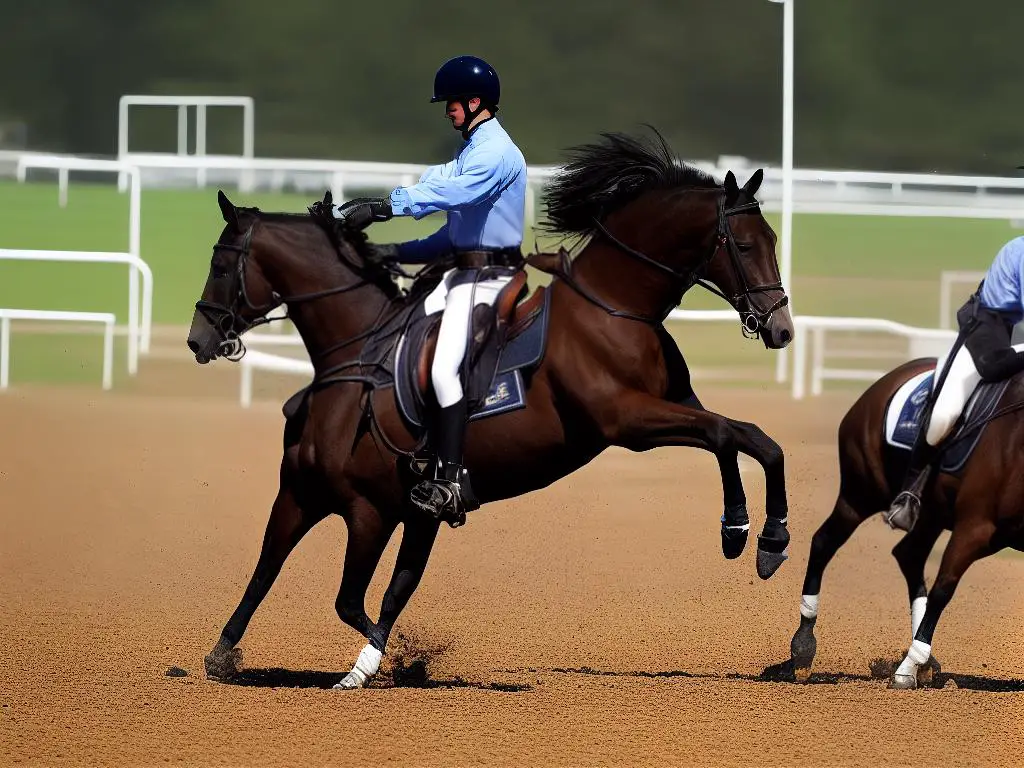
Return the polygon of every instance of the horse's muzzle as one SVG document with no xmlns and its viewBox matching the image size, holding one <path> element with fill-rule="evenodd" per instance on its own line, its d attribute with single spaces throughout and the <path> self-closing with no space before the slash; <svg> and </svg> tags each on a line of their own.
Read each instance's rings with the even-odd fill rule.
<svg viewBox="0 0 1024 768">
<path fill-rule="evenodd" d="M 198 310 L 194 315 L 187 341 L 188 348 L 195 356 L 196 361 L 200 364 L 205 364 L 215 359 L 222 340 L 217 331 L 209 321 Z"/>
<path fill-rule="evenodd" d="M 794 338 L 794 326 L 791 314 L 788 306 L 784 306 L 773 312 L 771 317 L 761 330 L 760 336 L 767 349 L 781 349 L 787 347 Z"/>
</svg>

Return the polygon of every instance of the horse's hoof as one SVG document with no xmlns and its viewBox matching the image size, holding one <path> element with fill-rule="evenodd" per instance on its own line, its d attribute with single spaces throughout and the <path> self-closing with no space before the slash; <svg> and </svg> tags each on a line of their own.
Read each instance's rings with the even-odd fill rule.
<svg viewBox="0 0 1024 768">
<path fill-rule="evenodd" d="M 794 670 L 793 672 L 795 680 L 800 683 L 804 683 L 808 681 L 811 675 L 811 666 L 804 667 L 794 666 Z"/>
<path fill-rule="evenodd" d="M 240 648 L 232 648 L 220 642 L 203 660 L 207 678 L 225 680 L 230 679 L 238 673 L 242 662 L 242 652 Z"/>
<path fill-rule="evenodd" d="M 941 672 L 941 664 L 932 655 L 927 662 L 919 668 L 917 675 L 917 681 L 919 686 L 924 687 L 929 687 L 933 685 L 935 676 Z"/>
<path fill-rule="evenodd" d="M 370 678 L 357 670 L 353 670 L 344 677 L 343 679 L 333 686 L 333 689 L 340 690 L 345 690 L 360 689 L 366 687 Z"/>
<path fill-rule="evenodd" d="M 769 552 L 759 548 L 757 552 L 757 559 L 756 564 L 758 576 L 763 580 L 770 579 L 788 558 L 788 552 L 784 550 L 777 553 Z"/>
<path fill-rule="evenodd" d="M 721 524 L 722 552 L 726 559 L 737 559 L 743 552 L 748 539 L 749 527 L 749 519 L 745 504 L 741 503 L 731 507 L 726 507 L 720 520 Z"/>
<path fill-rule="evenodd" d="M 730 560 L 738 558 L 743 553 L 748 537 L 748 530 L 729 529 L 723 525 L 721 533 L 723 556 Z"/>
<path fill-rule="evenodd" d="M 898 690 L 915 690 L 918 686 L 917 675 L 912 675 L 902 674 L 898 672 L 894 674 L 889 683 L 888 688 Z"/>
</svg>

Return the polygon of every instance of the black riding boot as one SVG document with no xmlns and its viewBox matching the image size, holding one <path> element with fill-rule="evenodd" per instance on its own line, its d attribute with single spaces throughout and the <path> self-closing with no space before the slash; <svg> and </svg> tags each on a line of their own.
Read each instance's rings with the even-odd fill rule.
<svg viewBox="0 0 1024 768">
<path fill-rule="evenodd" d="M 418 508 L 435 518 L 447 521 L 454 528 L 465 523 L 466 513 L 480 506 L 469 484 L 467 474 L 462 465 L 464 439 L 467 420 L 467 404 L 464 397 L 455 404 L 440 410 L 434 442 L 436 451 L 435 475 L 433 479 L 422 481 L 413 488 L 410 494 L 410 501 Z"/>
<path fill-rule="evenodd" d="M 888 512 L 882 515 L 891 528 L 897 528 L 909 532 L 915 525 L 920 515 L 921 499 L 930 476 L 934 459 L 939 452 L 929 444 L 925 438 L 928 423 L 923 423 L 911 453 L 910 462 L 903 484 L 903 488 L 893 501 Z"/>
</svg>

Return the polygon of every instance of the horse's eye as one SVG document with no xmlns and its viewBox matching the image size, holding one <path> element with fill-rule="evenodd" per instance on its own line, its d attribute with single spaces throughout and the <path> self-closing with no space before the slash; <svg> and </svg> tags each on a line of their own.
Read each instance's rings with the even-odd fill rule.
<svg viewBox="0 0 1024 768">
<path fill-rule="evenodd" d="M 741 252 L 746 252 L 751 250 L 754 246 L 754 242 L 746 242 L 736 241 L 737 248 Z"/>
</svg>

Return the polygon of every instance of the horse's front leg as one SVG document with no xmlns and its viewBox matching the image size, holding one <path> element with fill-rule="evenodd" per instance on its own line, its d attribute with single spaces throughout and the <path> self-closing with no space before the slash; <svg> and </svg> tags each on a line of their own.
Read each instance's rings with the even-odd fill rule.
<svg viewBox="0 0 1024 768">
<path fill-rule="evenodd" d="M 375 625 L 365 611 L 365 595 L 371 580 L 388 542 L 397 526 L 397 518 L 384 518 L 368 500 L 361 498 L 352 502 L 347 516 L 348 536 L 342 580 L 336 602 L 336 612 L 342 621 L 356 630 L 370 641 L 361 651 L 353 668 L 334 688 L 361 688 L 377 673 L 383 654 L 383 647 L 376 647 L 374 640 Z"/>
<path fill-rule="evenodd" d="M 298 503 L 294 489 L 294 474 L 289 470 L 286 459 L 282 467 L 280 488 L 271 511 L 258 561 L 241 601 L 224 627 L 216 645 L 204 660 L 207 677 L 219 679 L 228 679 L 237 672 L 242 653 L 235 647 L 242 637 L 255 611 L 266 596 L 279 573 L 284 562 L 301 539 L 324 515 L 305 508 Z"/>
<path fill-rule="evenodd" d="M 704 409 L 695 403 L 696 407 L 663 400 L 639 391 L 632 391 L 617 397 L 614 423 L 605 424 L 606 435 L 610 443 L 636 451 L 642 451 L 657 447 L 676 446 L 696 447 L 711 452 L 717 459 L 722 476 L 725 511 L 722 520 L 722 535 L 723 551 L 728 558 L 735 558 L 742 552 L 749 528 L 745 497 L 738 467 L 737 442 L 734 431 L 728 419 Z M 763 578 L 768 578 L 780 564 L 781 560 L 766 575 L 763 569 L 761 549 L 759 551 L 758 570 Z"/>
<path fill-rule="evenodd" d="M 766 520 L 758 542 L 758 574 L 763 579 L 769 578 L 788 557 L 787 549 L 790 539 L 788 528 L 788 503 L 786 489 L 783 450 L 755 424 L 729 419 L 725 419 L 732 430 L 737 450 L 755 459 L 765 472 Z"/>
</svg>

